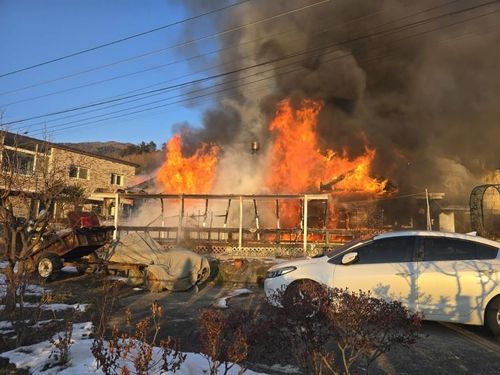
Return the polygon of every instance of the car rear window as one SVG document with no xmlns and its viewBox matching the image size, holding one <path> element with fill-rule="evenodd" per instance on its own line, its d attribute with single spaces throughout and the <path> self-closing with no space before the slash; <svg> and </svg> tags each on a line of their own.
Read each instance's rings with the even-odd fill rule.
<svg viewBox="0 0 500 375">
<path fill-rule="evenodd" d="M 494 259 L 498 253 L 498 248 L 491 246 L 466 240 L 443 238 L 424 238 L 424 254 L 423 261 L 467 260 Z"/>
</svg>

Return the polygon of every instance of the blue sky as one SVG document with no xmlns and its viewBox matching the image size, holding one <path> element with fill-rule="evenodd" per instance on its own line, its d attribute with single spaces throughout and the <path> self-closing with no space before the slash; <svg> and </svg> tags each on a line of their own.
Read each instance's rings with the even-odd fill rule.
<svg viewBox="0 0 500 375">
<path fill-rule="evenodd" d="M 172 63 L 186 58 L 217 49 L 217 41 L 213 39 L 181 49 L 171 49 L 116 65 L 117 61 L 160 49 L 164 49 L 188 40 L 213 33 L 217 18 L 225 15 L 215 15 L 159 31 L 148 35 L 37 68 L 0 78 L 0 109 L 3 113 L 3 123 L 48 113 L 107 99 L 143 88 L 153 89 L 191 80 L 215 73 L 216 70 L 201 72 L 217 62 L 215 53 L 198 61 Z M 106 1 L 100 0 L 0 0 L 0 75 L 12 71 L 174 22 L 228 4 L 224 1 L 212 1 L 197 13 L 191 13 L 184 7 L 185 1 L 135 0 Z M 181 103 L 121 118 L 99 121 L 125 112 L 96 117 L 111 112 L 182 94 L 179 90 L 99 111 L 89 108 L 88 113 L 75 116 L 75 112 L 9 125 L 9 130 L 37 137 L 48 131 L 51 141 L 71 142 L 112 140 L 135 143 L 152 140 L 161 145 L 172 135 L 172 125 L 185 121 L 199 126 L 203 110 L 212 103 L 207 99 L 191 107 Z M 86 73 L 81 72 L 107 64 L 115 65 Z M 127 74 L 132 75 L 102 83 L 95 82 Z M 145 69 L 153 69 L 147 73 L 131 74 Z M 89 86 L 77 89 L 73 88 L 83 85 Z M 203 0 L 190 2 L 202 4 Z M 156 104 L 166 104 L 169 100 Z"/>
</svg>

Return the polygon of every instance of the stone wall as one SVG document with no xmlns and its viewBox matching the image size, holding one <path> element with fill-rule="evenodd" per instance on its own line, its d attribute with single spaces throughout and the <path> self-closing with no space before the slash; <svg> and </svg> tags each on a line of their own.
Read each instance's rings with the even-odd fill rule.
<svg viewBox="0 0 500 375">
<path fill-rule="evenodd" d="M 68 179 L 68 183 L 78 184 L 84 187 L 89 195 L 93 193 L 98 189 L 106 191 L 112 192 L 130 185 L 135 174 L 135 168 L 134 166 L 121 163 L 96 156 L 92 156 L 70 151 L 66 149 L 53 148 L 50 163 L 52 167 L 61 169 L 66 175 Z M 88 174 L 87 179 L 69 177 L 70 167 L 74 166 L 88 169 Z M 123 176 L 123 180 L 121 185 L 111 184 L 111 174 L 117 174 Z"/>
</svg>

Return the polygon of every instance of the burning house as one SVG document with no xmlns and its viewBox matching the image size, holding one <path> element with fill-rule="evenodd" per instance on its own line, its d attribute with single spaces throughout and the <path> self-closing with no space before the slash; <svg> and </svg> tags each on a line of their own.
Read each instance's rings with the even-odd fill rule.
<svg viewBox="0 0 500 375">
<path fill-rule="evenodd" d="M 155 192 L 170 195 L 214 195 L 249 196 L 327 194 L 329 203 L 309 203 L 309 224 L 319 229 L 376 231 L 389 229 L 426 227 L 428 204 L 432 229 L 440 229 L 440 221 L 448 229 L 468 230 L 466 223 L 450 225 L 450 211 L 464 216 L 470 191 L 498 162 L 495 150 L 500 136 L 498 101 L 500 88 L 492 83 L 500 80 L 495 51 L 490 48 L 499 36 L 486 33 L 493 19 L 486 16 L 477 23 L 474 11 L 457 13 L 454 4 L 403 3 L 389 0 L 378 3 L 327 2 L 270 22 L 262 22 L 229 35 L 223 34 L 224 30 L 284 12 L 291 6 L 289 2 L 266 2 L 265 6 L 233 9 L 233 14 L 212 24 L 222 33 L 217 43 L 221 46 L 213 59 L 233 73 L 221 77 L 218 84 L 225 88 L 216 94 L 215 103 L 204 113 L 202 124 L 177 124 L 174 135 L 167 141 L 165 159 L 156 176 Z M 303 229 L 305 198 L 280 203 L 279 216 L 281 228 Z M 276 220 L 276 207 L 255 208 L 250 197 L 247 208 L 243 203 L 244 227 L 254 230 L 256 215 L 260 219 L 260 230 Z M 208 226 L 206 205 L 203 198 L 200 203 L 184 210 L 202 218 L 200 226 Z M 226 217 L 226 202 L 213 211 L 214 219 Z M 434 193 L 428 203 L 422 197 L 427 188 L 429 192 L 444 192 L 446 199 Z M 251 81 L 254 76 L 259 77 L 261 83 Z M 191 52 L 188 47 L 183 53 L 189 56 Z M 180 214 L 172 214 L 178 222 Z"/>
</svg>

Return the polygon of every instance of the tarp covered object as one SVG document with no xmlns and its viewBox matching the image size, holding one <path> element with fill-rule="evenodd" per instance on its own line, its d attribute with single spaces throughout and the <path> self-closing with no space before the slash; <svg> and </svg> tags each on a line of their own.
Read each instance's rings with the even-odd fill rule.
<svg viewBox="0 0 500 375">
<path fill-rule="evenodd" d="M 210 273 L 210 266 L 207 258 L 186 249 L 179 248 L 170 250 L 165 250 L 147 234 L 135 232 L 124 236 L 114 245 L 107 259 L 112 262 L 143 265 L 147 266 L 146 273 L 146 280 L 148 288 L 153 291 L 167 290 L 176 291 L 186 290 L 197 284 L 206 280 Z"/>
</svg>

